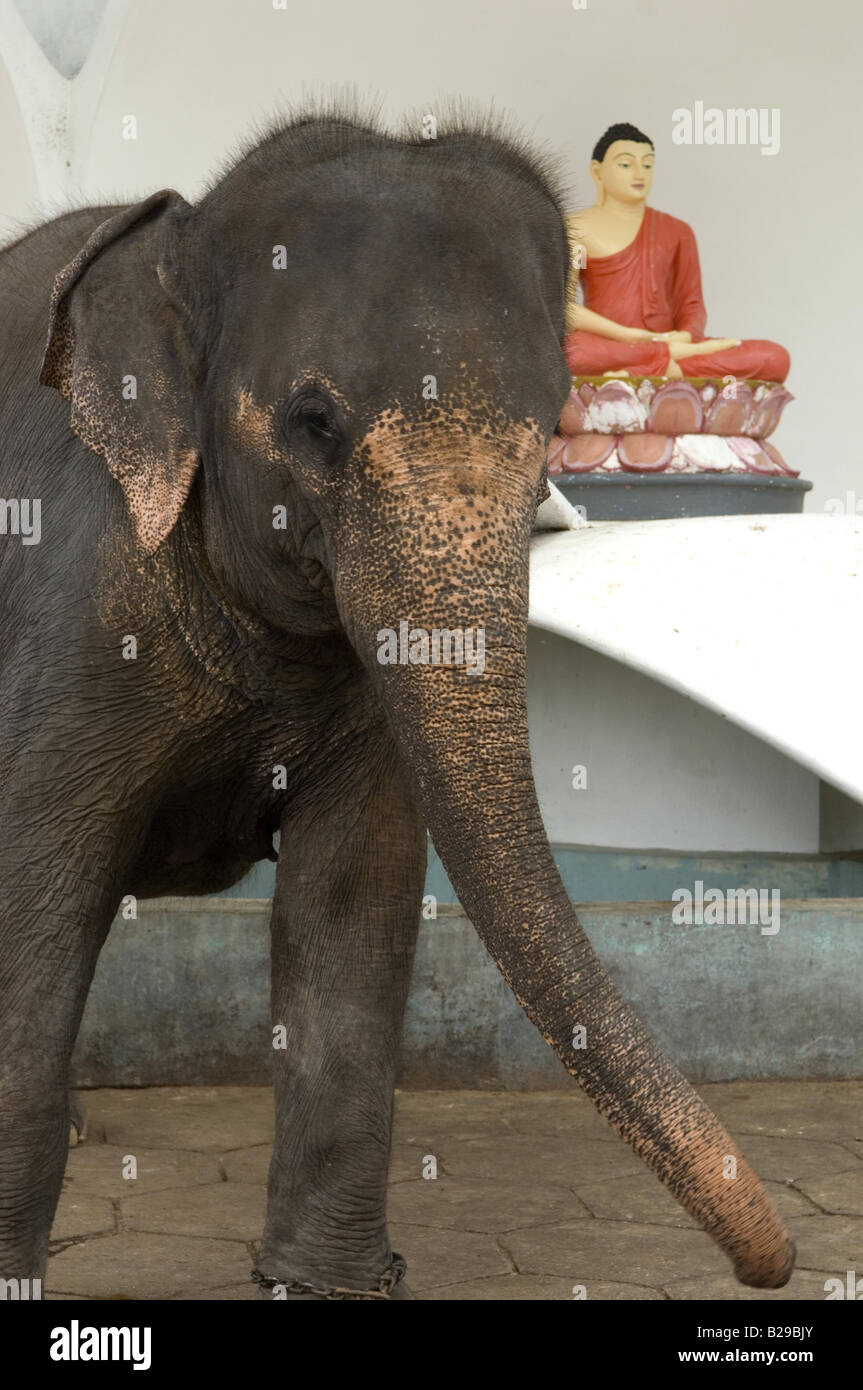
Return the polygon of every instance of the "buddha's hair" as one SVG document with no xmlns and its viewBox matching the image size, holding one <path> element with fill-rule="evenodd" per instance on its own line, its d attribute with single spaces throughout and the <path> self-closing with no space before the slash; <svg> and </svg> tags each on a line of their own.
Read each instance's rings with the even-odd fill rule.
<svg viewBox="0 0 863 1390">
<path fill-rule="evenodd" d="M 654 148 L 652 140 L 631 123 L 617 123 L 610 126 L 601 137 L 594 148 L 591 158 L 601 163 L 610 146 L 617 141 L 626 140 L 636 143 L 647 144 Z"/>
</svg>

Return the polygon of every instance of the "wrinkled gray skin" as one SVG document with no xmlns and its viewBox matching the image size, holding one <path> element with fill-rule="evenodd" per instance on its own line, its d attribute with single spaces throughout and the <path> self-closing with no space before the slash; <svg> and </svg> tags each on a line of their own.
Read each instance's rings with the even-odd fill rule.
<svg viewBox="0 0 863 1390">
<path fill-rule="evenodd" d="M 0 1277 L 41 1275 L 67 1151 L 69 1060 L 97 956 L 123 894 L 210 893 L 234 883 L 282 837 L 272 922 L 272 1019 L 288 1030 L 276 1060 L 276 1131 L 260 1269 L 278 1279 L 374 1292 L 391 1264 L 384 1205 L 394 1072 L 421 898 L 428 826 L 462 902 L 524 1008 L 602 1112 L 729 1254 L 741 1280 L 772 1287 L 788 1280 L 794 1252 L 773 1208 L 733 1142 L 628 1011 L 590 948 L 560 882 L 537 811 L 527 737 L 524 682 L 529 533 L 544 484 L 544 454 L 570 384 L 561 349 L 568 253 L 560 199 L 542 168 L 488 129 L 411 143 L 337 116 L 294 121 L 250 152 L 194 207 L 169 192 L 129 208 L 84 209 L 43 225 L 0 255 L 0 493 L 42 500 L 42 543 L 0 537 L 0 1000 Z M 483 675 L 452 665 L 380 665 L 376 633 L 403 620 L 422 628 L 486 628 Z M 587 1048 L 573 1047 L 573 1026 L 587 1027 Z M 286 268 L 274 268 L 273 247 L 286 247 Z M 726 1155 L 738 1157 L 738 1177 L 727 1180 Z"/>
</svg>

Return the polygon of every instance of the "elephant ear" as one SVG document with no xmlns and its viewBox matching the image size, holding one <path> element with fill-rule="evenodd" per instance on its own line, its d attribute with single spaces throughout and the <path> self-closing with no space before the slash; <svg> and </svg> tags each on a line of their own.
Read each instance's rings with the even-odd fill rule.
<svg viewBox="0 0 863 1390">
<path fill-rule="evenodd" d="M 112 216 L 98 226 L 75 258 L 56 277 L 52 293 L 49 334 L 40 374 L 41 383 L 55 388 L 71 401 L 70 425 L 89 447 L 104 458 L 125 494 L 139 541 L 148 552 L 154 552 L 176 523 L 193 481 L 199 458 L 191 390 L 196 373 L 185 322 L 187 314 L 176 288 L 177 249 L 189 206 L 177 193 L 166 189 Z"/>
</svg>

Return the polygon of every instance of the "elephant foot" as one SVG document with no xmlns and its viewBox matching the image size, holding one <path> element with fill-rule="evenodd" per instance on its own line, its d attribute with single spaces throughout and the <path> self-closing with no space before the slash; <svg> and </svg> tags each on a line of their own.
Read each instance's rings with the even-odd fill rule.
<svg viewBox="0 0 863 1390">
<path fill-rule="evenodd" d="M 324 1301 L 416 1301 L 404 1281 L 406 1263 L 402 1257 L 393 1253 L 391 1264 L 379 1280 L 377 1289 L 363 1289 L 346 1287 L 338 1285 L 317 1285 L 294 1279 L 280 1279 L 276 1276 L 265 1275 L 258 1269 L 252 1270 L 251 1279 L 259 1285 L 258 1298 L 270 1301 L 292 1301 L 301 1300 Z"/>
<path fill-rule="evenodd" d="M 70 1148 L 84 1142 L 87 1136 L 87 1112 L 82 1100 L 77 1094 L 70 1093 L 70 1131 L 69 1142 Z"/>
</svg>

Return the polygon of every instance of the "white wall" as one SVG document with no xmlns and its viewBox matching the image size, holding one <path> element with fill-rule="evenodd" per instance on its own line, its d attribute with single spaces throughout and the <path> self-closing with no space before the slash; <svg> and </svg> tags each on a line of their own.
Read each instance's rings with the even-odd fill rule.
<svg viewBox="0 0 863 1390">
<path fill-rule="evenodd" d="M 700 243 L 710 331 L 774 338 L 789 347 L 793 362 L 789 385 L 796 396 L 775 439 L 787 459 L 816 483 L 809 510 L 856 487 L 863 512 L 863 477 L 847 382 L 859 353 L 861 214 L 859 64 L 863 31 L 858 0 L 726 0 L 587 0 L 586 10 L 573 10 L 571 0 L 366 0 L 289 0 L 286 12 L 273 10 L 272 0 L 150 0 L 129 7 L 95 115 L 79 182 L 81 198 L 133 196 L 170 183 L 193 197 L 235 141 L 284 100 L 354 81 L 361 93 L 382 96 L 385 116 L 396 117 L 406 108 L 434 109 L 439 96 L 461 94 L 511 110 L 527 129 L 563 152 L 573 183 L 573 207 L 593 199 L 587 168 L 591 146 L 609 122 L 630 119 L 654 138 L 658 157 L 652 203 L 692 223 Z M 708 106 L 780 108 L 781 149 L 773 158 L 746 146 L 673 146 L 671 112 L 701 100 Z M 0 235 L 39 213 L 38 192 L 9 76 L 0 64 Z M 121 119 L 138 116 L 138 140 L 122 140 Z M 21 0 L 21 7 L 45 11 L 43 0 Z"/>
<path fill-rule="evenodd" d="M 590 649 L 553 634 L 530 629 L 528 645 L 528 704 L 533 769 L 546 831 L 552 843 L 622 849 L 816 854 L 819 850 L 819 778 L 736 725 L 653 680 Z M 859 824 L 849 824 L 846 837 L 844 847 L 859 845 Z M 586 786 L 575 789 L 572 774 L 575 766 L 586 768 Z"/>
</svg>

